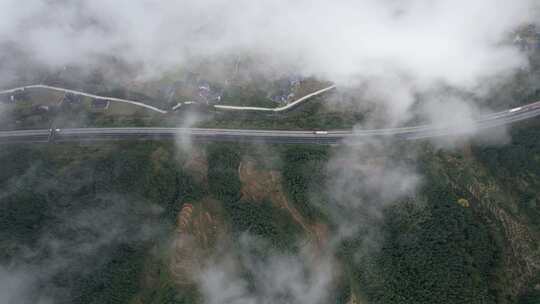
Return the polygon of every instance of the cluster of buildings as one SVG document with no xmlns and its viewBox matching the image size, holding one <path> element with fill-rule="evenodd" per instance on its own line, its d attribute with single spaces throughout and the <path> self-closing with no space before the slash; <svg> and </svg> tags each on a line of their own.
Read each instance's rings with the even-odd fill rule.
<svg viewBox="0 0 540 304">
<path fill-rule="evenodd" d="M 23 89 L 10 93 L 6 94 L 0 94 L 0 102 L 3 103 L 9 104 L 10 103 L 15 103 L 18 101 L 24 100 L 28 98 L 28 96 L 27 92 Z"/>
<path fill-rule="evenodd" d="M 43 114 L 49 112 L 58 110 L 60 108 L 66 107 L 70 108 L 82 106 L 83 104 L 83 96 L 76 94 L 67 92 L 63 96 L 55 101 L 44 104 L 34 104 L 38 101 L 33 101 L 34 105 L 31 106 L 31 114 Z M 0 102 L 8 104 L 15 104 L 20 101 L 29 100 L 28 92 L 25 90 L 19 90 L 21 91 L 16 91 L 10 94 L 0 94 Z M 109 107 L 110 101 L 103 99 L 92 99 L 90 103 L 91 109 L 96 110 L 105 110 Z"/>
<path fill-rule="evenodd" d="M 78 105 L 82 103 L 82 96 L 71 93 L 69 93 L 69 92 L 65 94 L 63 100 L 62 99 L 62 104 L 73 105 Z"/>
<path fill-rule="evenodd" d="M 92 99 L 91 104 L 91 108 L 95 110 L 104 110 L 108 109 L 109 105 L 110 105 L 110 101 L 103 99 Z"/>
<path fill-rule="evenodd" d="M 521 50 L 525 51 L 529 51 L 534 50 L 540 48 L 540 31 L 534 26 L 527 26 L 516 33 L 514 39 L 513 43 L 518 46 Z"/>
<path fill-rule="evenodd" d="M 169 104 L 177 99 L 183 99 L 178 101 L 188 104 L 185 102 L 187 101 L 191 104 L 196 103 L 210 105 L 220 103 L 223 95 L 223 90 L 213 85 L 209 81 L 200 78 L 196 73 L 189 73 L 183 81 L 178 81 L 171 85 L 166 87 L 162 92 Z"/>
<path fill-rule="evenodd" d="M 517 35 L 516 36 L 514 40 L 514 44 L 519 46 L 520 49 L 525 51 L 532 50 L 540 48 L 540 33 L 537 34 L 533 36 L 523 36 L 519 34 Z"/>
<path fill-rule="evenodd" d="M 208 82 L 204 81 L 200 81 L 198 85 L 197 86 L 197 97 L 203 102 L 207 104 L 213 104 L 218 103 L 221 101 L 223 92 L 217 90 L 211 86 Z"/>
<path fill-rule="evenodd" d="M 78 107 L 83 106 L 84 97 L 80 95 L 69 92 L 65 94 L 61 103 L 61 106 L 68 107 Z M 92 98 L 90 101 L 90 109 L 98 111 L 105 110 L 109 108 L 110 102 L 109 100 L 96 98 Z"/>
<path fill-rule="evenodd" d="M 15 102 L 15 98 L 14 95 L 8 94 L 2 94 L 4 95 L 0 95 L 0 102 L 6 104 L 10 103 L 14 103 Z"/>
<path fill-rule="evenodd" d="M 22 112 L 21 110 L 18 115 L 24 116 L 41 115 L 56 109 L 57 108 L 55 105 L 39 104 L 26 103 L 22 104 L 19 102 L 29 101 L 30 97 L 25 89 L 21 89 L 10 93 L 0 94 L 0 103 L 7 104 L 17 105 L 21 105 Z"/>
<path fill-rule="evenodd" d="M 286 78 L 277 81 L 277 89 L 270 94 L 269 98 L 273 101 L 281 105 L 284 105 L 290 102 L 295 96 L 295 92 L 301 84 L 302 78 L 296 75 L 293 75 Z"/>
</svg>

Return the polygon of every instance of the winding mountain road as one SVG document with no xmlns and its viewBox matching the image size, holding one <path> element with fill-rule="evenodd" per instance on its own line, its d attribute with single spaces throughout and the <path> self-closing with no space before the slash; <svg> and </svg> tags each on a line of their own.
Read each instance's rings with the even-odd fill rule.
<svg viewBox="0 0 540 304">
<path fill-rule="evenodd" d="M 11 94 L 26 90 L 27 89 L 45 89 L 82 96 L 114 102 L 130 103 L 129 104 L 145 108 L 161 114 L 167 114 L 168 111 L 137 101 L 119 98 L 103 96 L 87 93 L 80 91 L 58 87 L 41 84 L 37 84 L 31 85 L 4 90 L 0 90 L 0 94 Z M 213 105 L 212 107 L 217 110 L 238 111 L 270 112 L 275 113 L 285 112 L 316 96 L 320 95 L 336 88 L 337 86 L 333 85 L 314 92 L 300 98 L 282 107 L 270 108 L 259 107 L 239 106 L 217 105 Z M 173 111 L 182 106 L 182 104 L 189 104 L 195 102 L 189 101 L 190 102 L 179 103 L 172 108 Z"/>
<path fill-rule="evenodd" d="M 214 108 L 224 110 L 230 110 L 249 111 L 272 112 L 276 113 L 283 112 L 290 110 L 309 99 L 327 92 L 336 88 L 337 86 L 333 85 L 314 92 L 298 99 L 282 107 L 271 108 L 259 107 L 232 106 L 224 105 L 214 105 Z"/>
</svg>

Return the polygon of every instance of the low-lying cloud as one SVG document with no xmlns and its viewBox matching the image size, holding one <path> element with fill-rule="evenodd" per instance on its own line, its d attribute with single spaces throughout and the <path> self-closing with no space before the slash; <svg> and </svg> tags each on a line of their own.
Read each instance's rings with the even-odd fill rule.
<svg viewBox="0 0 540 304">
<path fill-rule="evenodd" d="M 18 48 L 36 61 L 54 66 L 95 63 L 105 56 L 114 56 L 144 66 L 152 73 L 173 69 L 195 57 L 250 54 L 263 56 L 268 66 L 293 65 L 301 72 L 313 74 L 341 83 L 377 77 L 399 76 L 409 80 L 421 87 L 440 81 L 459 86 L 474 87 L 479 79 L 512 70 L 527 63 L 515 48 L 505 43 L 506 36 L 516 27 L 533 19 L 537 6 L 535 1 L 510 2 L 501 0 L 455 1 L 435 1 L 419 0 L 395 1 L 388 0 L 336 1 L 249 1 L 245 0 L 169 1 L 62 1 L 28 0 L 23 7 L 16 0 L 5 0 L 0 5 L 3 16 L 0 28 L 0 40 L 3 44 Z"/>
<path fill-rule="evenodd" d="M 129 199 L 119 195 L 108 195 L 98 198 L 94 201 L 87 201 L 90 205 L 80 210 L 59 210 L 55 216 L 53 224 L 49 225 L 39 236 L 37 243 L 30 247 L 26 244 L 20 243 L 14 240 L 7 240 L 5 242 L 22 253 L 9 259 L 6 264 L 0 264 L 0 302 L 9 304 L 22 303 L 38 303 L 43 304 L 64 302 L 70 299 L 73 286 L 72 277 L 82 278 L 97 270 L 110 261 L 112 251 L 120 245 L 135 245 L 155 239 L 164 232 L 164 226 L 159 223 L 158 215 L 163 211 L 156 205 Z M 63 277 L 65 281 L 58 281 L 58 277 Z"/>
<path fill-rule="evenodd" d="M 540 5 L 534 0 L 509 1 L 505 0 L 403 0 L 300 0 L 296 1 L 274 0 L 188 0 L 180 1 L 126 0 L 108 1 L 26 0 L 23 6 L 16 0 L 0 1 L 0 86 L 12 82 L 31 65 L 56 69 L 69 65 L 92 69 L 103 65 L 103 59 L 113 57 L 135 68 L 134 78 L 156 78 L 200 59 L 215 58 L 257 58 L 257 70 L 270 74 L 290 71 L 331 81 L 342 87 L 360 87 L 357 103 L 375 103 L 378 109 L 375 116 L 369 118 L 361 127 L 390 127 L 399 126 L 419 116 L 429 122 L 443 125 L 452 122 L 474 131 L 472 119 L 483 110 L 469 96 L 484 97 L 491 88 L 528 66 L 527 56 L 512 44 L 513 30 L 524 24 L 534 22 Z M 337 152 L 327 166 L 328 182 L 325 188 L 333 204 L 328 211 L 332 220 L 340 223 L 339 232 L 326 248 L 330 254 L 314 261 L 310 255 L 303 252 L 298 256 L 273 253 L 264 261 L 249 255 L 257 241 L 243 240 L 241 251 L 222 255 L 210 264 L 200 277 L 200 287 L 208 303 L 324 303 L 334 275 L 333 246 L 344 238 L 364 229 L 366 246 L 377 241 L 377 224 L 385 207 L 413 193 L 421 181 L 413 164 L 395 160 L 387 155 L 395 152 L 393 143 L 375 141 L 352 145 Z M 9 285 L 17 295 L 21 283 L 27 280 L 24 270 L 15 276 L 10 270 L 0 268 L 0 280 Z M 418 96 L 427 93 L 437 95 L 418 106 Z M 190 148 L 191 143 L 184 138 L 178 138 L 179 146 Z M 467 93 L 463 95 L 443 94 L 448 88 Z M 111 229 L 120 236 L 130 233 L 112 225 Z M 106 238 L 95 240 L 106 244 L 122 240 Z M 84 227 L 85 219 L 77 219 Z M 252 276 L 246 280 L 245 272 Z"/>
<path fill-rule="evenodd" d="M 329 161 L 326 169 L 328 181 L 325 189 L 330 201 L 326 206 L 319 206 L 326 209 L 332 215 L 334 222 L 340 223 L 343 228 L 348 228 L 353 230 L 363 224 L 370 225 L 366 221 L 374 223 L 381 219 L 383 208 L 407 196 L 413 195 L 421 181 L 421 176 L 416 172 L 414 151 L 407 151 L 402 147 L 390 141 L 372 140 L 359 143 L 352 143 L 339 149 Z"/>
<path fill-rule="evenodd" d="M 403 1 L 353 0 L 324 1 L 320 0 L 280 1 L 217 0 L 195 1 L 96 0 L 92 1 L 28 0 L 23 7 L 16 0 L 6 0 L 1 3 L 0 45 L 4 53 L 16 54 L 1 64 L 5 67 L 1 81 L 9 81 L 17 71 L 30 63 L 55 68 L 71 65 L 93 68 L 102 66 L 104 58 L 116 58 L 137 68 L 134 78 L 160 77 L 165 72 L 177 70 L 203 58 L 257 58 L 257 69 L 271 74 L 290 71 L 305 75 L 312 75 L 345 86 L 366 85 L 363 96 L 384 106 L 385 124 L 396 125 L 408 120 L 417 95 L 442 85 L 480 94 L 501 78 L 510 77 L 518 69 L 527 67 L 527 57 L 512 44 L 513 32 L 517 27 L 535 21 L 539 7 L 535 0 L 509 1 L 502 0 L 452 1 L 407 0 Z M 15 65 L 18 55 L 25 64 Z"/>
<path fill-rule="evenodd" d="M 330 256 L 318 256 L 314 253 L 313 248 L 305 248 L 297 255 L 272 252 L 268 252 L 267 244 L 244 233 L 240 240 L 237 250 L 220 255 L 200 274 L 200 288 L 205 298 L 205 303 L 212 304 L 224 303 L 245 304 L 256 304 L 284 303 L 307 304 L 328 303 L 328 297 L 332 291 L 332 285 L 337 268 Z"/>
</svg>

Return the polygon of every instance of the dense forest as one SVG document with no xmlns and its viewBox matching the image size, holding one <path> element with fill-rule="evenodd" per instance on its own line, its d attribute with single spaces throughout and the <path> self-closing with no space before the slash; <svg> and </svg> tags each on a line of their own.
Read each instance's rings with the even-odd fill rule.
<svg viewBox="0 0 540 304">
<path fill-rule="evenodd" d="M 131 303 L 135 298 L 144 303 L 197 303 L 203 301 L 200 295 L 175 283 L 163 254 L 155 254 L 165 248 L 175 229 L 177 217 L 185 202 L 195 203 L 210 195 L 222 204 L 224 213 L 220 215 L 230 228 L 232 240 L 239 240 L 246 233 L 267 241 L 272 250 L 255 253 L 263 256 L 270 252 L 299 253 L 303 231 L 286 210 L 276 208 L 270 201 L 250 202 L 241 200 L 242 185 L 237 167 L 252 147 L 246 146 L 214 144 L 204 147 L 208 163 L 208 187 L 195 179 L 182 165 L 188 155 L 178 151 L 172 144 L 144 143 L 124 143 L 97 145 L 4 146 L 1 151 L 2 169 L 0 176 L 2 191 L 0 202 L 1 266 L 23 265 L 26 272 L 44 268 L 35 279 L 40 281 L 21 303 L 31 303 L 43 295 L 68 303 Z M 494 219 L 487 217 L 476 197 L 452 182 L 452 176 L 441 171 L 445 159 L 465 157 L 459 152 L 447 153 L 426 148 L 417 166 L 426 180 L 415 194 L 385 207 L 383 220 L 378 227 L 381 241 L 370 255 L 362 248 L 366 236 L 361 232 L 340 240 L 336 255 L 346 270 L 332 296 L 336 303 L 347 303 L 352 293 L 370 303 L 515 303 L 536 303 L 538 297 L 533 285 L 523 286 L 519 294 L 506 290 L 505 247 L 509 241 Z M 517 197 L 516 216 L 524 219 L 534 235 L 538 228 L 535 184 L 538 179 L 538 147 L 535 128 L 515 128 L 511 144 L 499 147 L 473 147 L 476 165 L 481 166 L 505 189 L 510 189 Z M 324 195 L 325 165 L 334 153 L 331 148 L 287 146 L 273 148 L 280 156 L 283 187 L 292 204 L 309 223 L 327 223 L 331 231 L 339 226 L 323 205 L 333 203 Z M 152 283 L 145 283 L 150 273 L 154 273 Z"/>
<path fill-rule="evenodd" d="M 261 147 L 230 144 L 209 144 L 193 147 L 197 152 L 180 150 L 172 143 L 125 142 L 101 144 L 7 145 L 0 148 L 0 272 L 13 272 L 28 279 L 20 303 L 34 303 L 43 297 L 61 303 L 201 303 L 205 300 L 195 285 L 181 285 L 170 268 L 170 243 L 177 235 L 185 207 L 190 206 L 205 217 L 190 225 L 191 233 L 203 242 L 207 251 L 219 252 L 215 244 L 208 245 L 207 226 L 216 221 L 225 223 L 212 227 L 225 235 L 230 246 L 239 250 L 246 235 L 262 240 L 266 249 L 253 252 L 265 261 L 270 254 L 298 255 L 315 234 L 338 236 L 343 225 L 334 214 L 342 203 L 327 194 L 332 177 L 326 167 L 340 149 L 334 147 L 289 145 Z M 539 214 L 540 134 L 537 121 L 530 121 L 511 128 L 508 142 L 502 145 L 467 144 L 463 149 L 443 151 L 424 143 L 415 146 L 417 159 L 413 165 L 422 179 L 421 185 L 410 196 L 383 203 L 379 219 L 357 218 L 361 228 L 354 234 L 339 238 L 317 236 L 334 254 L 343 270 L 331 287 L 331 302 L 348 303 L 352 298 L 371 303 L 539 303 L 538 280 L 540 218 Z M 309 128 L 344 126 L 363 119 L 357 115 L 320 116 L 321 102 L 307 104 L 300 115 L 294 112 L 286 117 L 218 116 L 211 125 L 249 124 L 256 127 Z M 241 181 L 239 167 L 248 155 L 263 161 L 270 154 L 277 159 L 278 185 L 290 206 L 276 204 L 274 193 L 261 200 L 244 198 L 245 180 Z M 195 176 L 187 164 L 195 153 L 204 155 L 202 178 Z M 517 86 L 511 89 L 523 104 L 538 96 L 538 91 Z M 401 158 L 398 147 L 378 155 L 385 158 Z M 370 248 L 366 249 L 369 233 L 378 235 Z M 253 277 L 252 268 L 240 271 L 245 278 Z M 258 286 L 250 286 L 251 292 L 257 292 Z M 219 207 L 209 208 L 209 200 Z"/>
</svg>

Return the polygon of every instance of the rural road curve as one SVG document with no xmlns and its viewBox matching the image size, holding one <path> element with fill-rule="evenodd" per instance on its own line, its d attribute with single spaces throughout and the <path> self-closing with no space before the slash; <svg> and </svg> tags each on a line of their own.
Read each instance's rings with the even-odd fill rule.
<svg viewBox="0 0 540 304">
<path fill-rule="evenodd" d="M 68 89 L 41 84 L 37 84 L 31 85 L 4 90 L 0 90 L 0 94 L 10 94 L 29 89 L 45 89 L 67 93 L 115 102 L 129 103 L 130 104 L 141 107 L 163 114 L 169 113 L 168 111 L 149 105 L 139 101 L 97 95 L 75 90 Z M 309 94 L 298 99 L 282 107 L 270 108 L 258 107 L 238 106 L 216 105 L 212 107 L 218 110 L 237 111 L 273 112 L 274 113 L 278 113 L 287 111 L 316 96 L 320 95 L 336 88 L 337 86 L 333 85 Z M 180 107 L 181 103 L 172 108 L 173 111 Z"/>
</svg>

